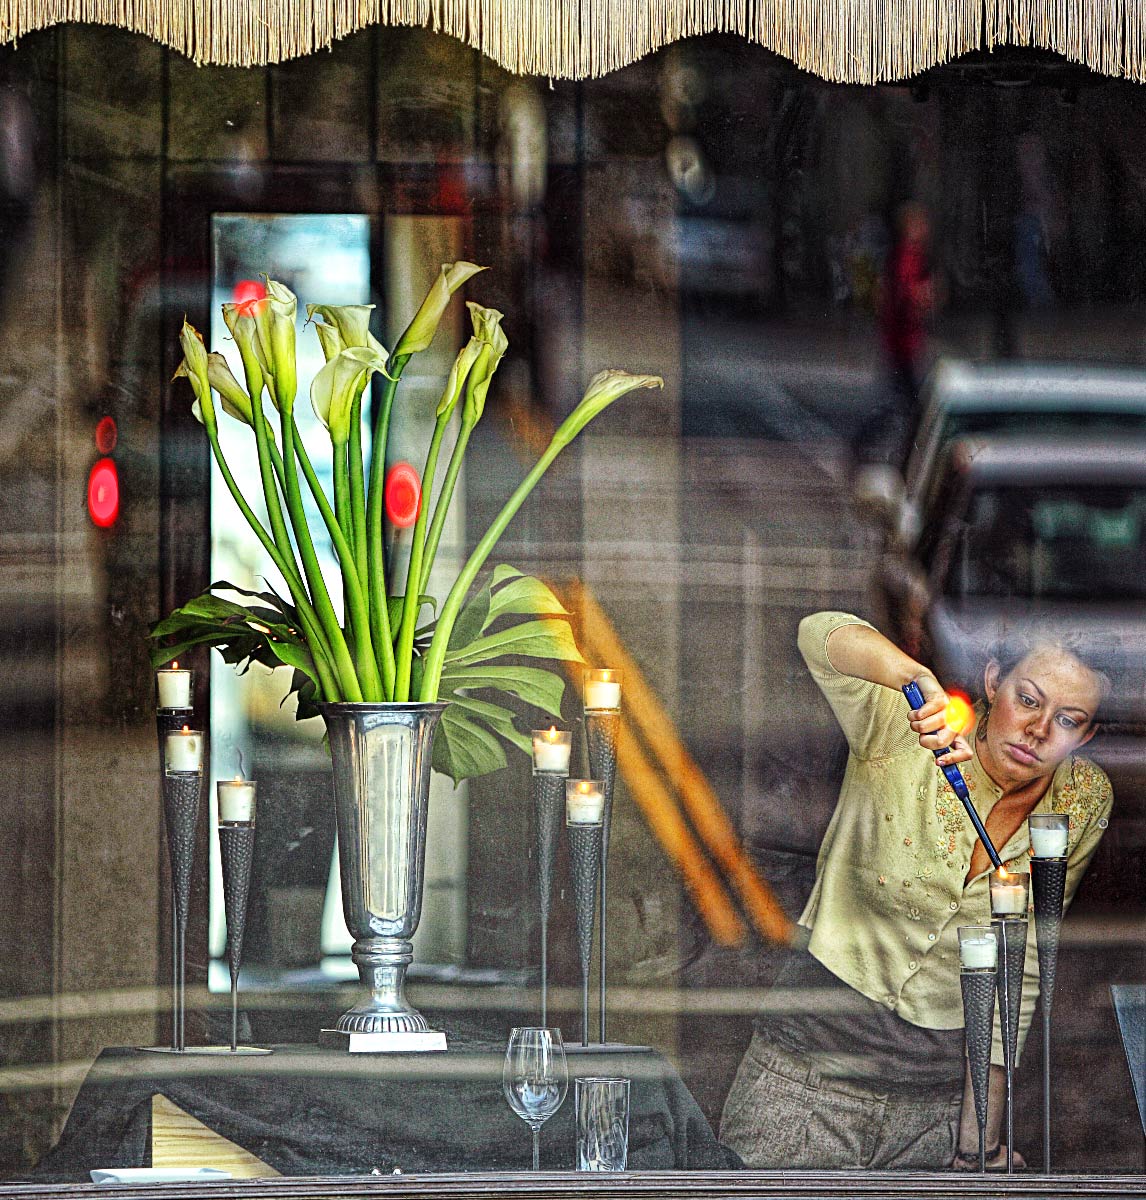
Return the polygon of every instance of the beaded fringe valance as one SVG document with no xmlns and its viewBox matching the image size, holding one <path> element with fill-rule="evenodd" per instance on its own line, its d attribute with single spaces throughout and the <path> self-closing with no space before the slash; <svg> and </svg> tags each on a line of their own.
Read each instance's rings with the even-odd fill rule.
<svg viewBox="0 0 1146 1200">
<path fill-rule="evenodd" d="M 1043 47 L 1105 74 L 1146 80 L 1146 0 L 0 0 L 0 43 L 60 22 L 77 21 L 116 25 L 148 35 L 204 64 L 250 66 L 304 56 L 372 23 L 424 26 L 467 42 L 513 72 L 562 79 L 602 76 L 678 39 L 713 32 L 734 33 L 761 44 L 827 80 L 856 83 L 902 79 L 968 51 L 1003 44 Z"/>
</svg>

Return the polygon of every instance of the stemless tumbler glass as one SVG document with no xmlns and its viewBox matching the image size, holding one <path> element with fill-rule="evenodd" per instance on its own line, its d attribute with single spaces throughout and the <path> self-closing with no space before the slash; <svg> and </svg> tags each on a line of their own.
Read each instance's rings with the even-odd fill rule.
<svg viewBox="0 0 1146 1200">
<path fill-rule="evenodd" d="M 577 1166 L 578 1171 L 624 1171 L 627 1165 L 630 1080 L 623 1078 L 587 1077 L 575 1079 Z"/>
<path fill-rule="evenodd" d="M 517 1027 L 510 1034 L 503 1069 L 503 1090 L 510 1107 L 529 1125 L 532 1132 L 533 1170 L 539 1170 L 539 1142 L 541 1125 L 558 1111 L 567 1093 L 568 1071 L 564 1047 L 560 1030 L 555 1028 Z"/>
</svg>

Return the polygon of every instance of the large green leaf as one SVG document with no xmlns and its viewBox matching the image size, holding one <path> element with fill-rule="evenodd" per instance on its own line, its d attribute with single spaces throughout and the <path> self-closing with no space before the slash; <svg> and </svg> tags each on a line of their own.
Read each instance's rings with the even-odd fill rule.
<svg viewBox="0 0 1146 1200">
<path fill-rule="evenodd" d="M 488 774 L 507 765 L 504 751 L 497 738 L 473 722 L 457 703 L 451 703 L 443 713 L 434 740 L 432 762 L 434 769 L 451 777 L 457 783 L 464 779 Z"/>
<path fill-rule="evenodd" d="M 530 753 L 532 749 L 531 738 L 517 729 L 513 722 L 513 712 L 501 706 L 467 696 L 455 695 L 452 699 L 451 706 L 456 707 L 469 716 L 479 720 L 502 737 L 526 753 Z"/>
<path fill-rule="evenodd" d="M 531 576 L 520 575 L 493 593 L 486 624 L 482 627 L 482 631 L 499 617 L 512 614 L 521 615 L 568 615 L 566 610 L 551 589 L 539 579 Z"/>
<path fill-rule="evenodd" d="M 561 702 L 565 685 L 564 680 L 554 673 L 540 668 L 519 666 L 494 666 L 452 667 L 447 665 L 442 674 L 442 690 L 475 689 L 488 688 L 508 692 L 556 717 L 561 717 Z"/>
<path fill-rule="evenodd" d="M 580 662 L 584 661 L 574 642 L 571 630 L 566 621 L 547 619 L 514 624 L 493 634 L 477 638 L 456 650 L 447 652 L 444 660 L 447 666 L 473 665 L 507 655 Z"/>
</svg>

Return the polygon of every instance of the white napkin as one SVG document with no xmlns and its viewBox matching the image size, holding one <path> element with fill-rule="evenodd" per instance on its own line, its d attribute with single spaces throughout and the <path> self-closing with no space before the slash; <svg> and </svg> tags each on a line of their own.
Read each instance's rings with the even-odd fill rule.
<svg viewBox="0 0 1146 1200">
<path fill-rule="evenodd" d="M 122 1168 L 94 1169 L 90 1171 L 92 1182 L 98 1184 L 155 1184 L 223 1180 L 232 1179 L 231 1171 L 207 1167 L 169 1167 L 167 1168 Z"/>
</svg>

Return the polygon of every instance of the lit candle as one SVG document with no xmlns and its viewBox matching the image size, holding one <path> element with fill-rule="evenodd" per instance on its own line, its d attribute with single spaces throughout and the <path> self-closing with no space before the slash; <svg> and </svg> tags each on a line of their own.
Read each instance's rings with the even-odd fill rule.
<svg viewBox="0 0 1146 1200">
<path fill-rule="evenodd" d="M 1028 819 L 1031 855 L 1037 858 L 1062 858 L 1066 856 L 1068 841 L 1068 817 L 1064 814 L 1036 814 Z"/>
<path fill-rule="evenodd" d="M 992 874 L 990 881 L 990 895 L 992 916 L 1026 916 L 1028 905 L 1028 898 L 1029 875 L 1025 873 L 1009 873 L 1002 869 Z"/>
<path fill-rule="evenodd" d="M 621 705 L 621 671 L 614 669 L 591 669 L 585 672 L 584 689 L 584 709 L 589 710 L 618 710 Z"/>
<path fill-rule="evenodd" d="M 217 783 L 218 822 L 225 824 L 254 823 L 257 782 L 237 778 L 233 780 L 221 781 Z"/>
<path fill-rule="evenodd" d="M 202 766 L 203 738 L 201 731 L 191 730 L 185 726 L 182 730 L 168 733 L 165 742 L 165 765 L 168 773 L 184 773 L 200 771 Z"/>
<path fill-rule="evenodd" d="M 601 782 L 593 780 L 568 780 L 566 786 L 566 820 L 569 825 L 594 825 L 603 823 L 604 803 L 604 795 Z"/>
<path fill-rule="evenodd" d="M 156 706 L 160 709 L 191 709 L 192 673 L 190 669 L 180 669 L 176 661 L 168 668 L 162 668 L 156 671 L 158 697 Z"/>
<path fill-rule="evenodd" d="M 552 727 L 548 730 L 532 730 L 532 745 L 533 767 L 535 772 L 568 775 L 570 762 L 572 735 L 570 731 L 560 730 Z"/>
<path fill-rule="evenodd" d="M 997 939 L 993 930 L 988 926 L 964 926 L 958 930 L 960 961 L 961 968 L 969 970 L 997 969 Z"/>
</svg>

